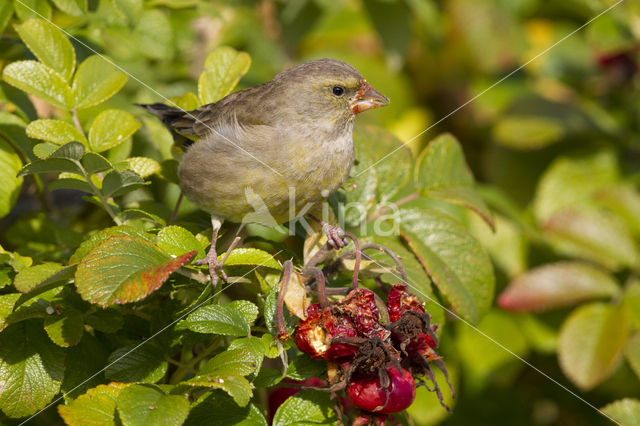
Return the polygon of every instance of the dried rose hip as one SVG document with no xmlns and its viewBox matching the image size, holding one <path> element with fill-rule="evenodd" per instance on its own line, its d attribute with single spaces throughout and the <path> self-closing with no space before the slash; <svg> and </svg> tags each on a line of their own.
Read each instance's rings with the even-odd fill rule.
<svg viewBox="0 0 640 426">
<path fill-rule="evenodd" d="M 405 352 L 410 356 L 417 353 L 424 354 L 428 348 L 433 348 L 437 347 L 437 337 L 435 334 L 436 327 L 430 325 L 430 315 L 426 313 L 423 303 L 415 296 L 409 293 L 405 284 L 398 283 L 393 286 L 388 295 L 387 300 L 387 307 L 391 324 L 392 335 L 394 342 L 400 345 L 401 350 Z"/>
<path fill-rule="evenodd" d="M 370 290 L 363 288 L 357 288 L 353 290 L 343 299 L 333 303 L 331 309 L 337 315 L 348 315 L 351 319 L 359 333 L 367 337 L 378 337 L 384 340 L 389 336 L 389 332 L 380 324 L 380 317 L 376 303 L 376 294 Z"/>
<path fill-rule="evenodd" d="M 364 410 L 378 413 L 389 414 L 398 412 L 404 410 L 410 406 L 415 398 L 416 392 L 415 382 L 412 375 L 406 370 L 402 368 L 399 371 L 395 366 L 391 366 L 386 369 L 386 373 L 389 377 L 389 386 L 386 388 L 382 386 L 380 377 L 376 374 L 361 374 L 357 372 L 352 375 L 346 391 L 348 397 L 355 405 Z"/>
<path fill-rule="evenodd" d="M 329 308 L 323 309 L 320 304 L 312 304 L 307 309 L 307 319 L 299 322 L 294 332 L 294 338 L 298 349 L 317 359 L 335 360 L 354 355 L 358 350 L 357 346 L 345 343 L 331 343 L 334 338 L 354 337 L 358 335 L 356 328 L 348 316 L 340 315 L 334 315 Z"/>
</svg>

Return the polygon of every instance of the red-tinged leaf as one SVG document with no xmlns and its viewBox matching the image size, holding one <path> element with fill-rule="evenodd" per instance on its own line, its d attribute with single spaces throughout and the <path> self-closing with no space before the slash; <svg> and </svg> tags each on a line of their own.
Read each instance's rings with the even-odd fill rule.
<svg viewBox="0 0 640 426">
<path fill-rule="evenodd" d="M 179 256 L 173 257 L 166 254 L 156 245 L 139 237 L 122 235 L 111 237 L 91 250 L 81 261 L 75 275 L 75 283 L 81 296 L 87 301 L 98 304 L 104 307 L 114 304 L 122 304 L 137 301 L 147 296 L 159 288 L 169 276 L 173 272 L 188 262 L 194 255 L 196 251 L 189 252 Z"/>
<path fill-rule="evenodd" d="M 601 269 L 585 263 L 573 262 L 558 262 L 533 269 L 513 280 L 500 296 L 498 302 L 501 308 L 517 311 L 537 311 L 573 305 L 583 301 L 598 298 L 611 297 L 618 294 L 620 290 L 613 277 Z"/>
<path fill-rule="evenodd" d="M 98 425 L 116 425 L 116 405 L 118 396 L 122 389 L 130 385 L 129 384 L 112 382 L 107 385 L 100 385 L 94 388 L 90 389 L 84 394 L 80 396 L 67 405 L 58 405 L 58 412 L 67 425 L 73 426 Z"/>
<path fill-rule="evenodd" d="M 576 308 L 562 325 L 558 343 L 558 356 L 560 365 L 566 376 L 583 391 L 590 390 L 607 378 L 612 372 L 621 359 L 630 329 L 629 319 L 624 309 L 604 303 L 594 303 Z"/>
</svg>

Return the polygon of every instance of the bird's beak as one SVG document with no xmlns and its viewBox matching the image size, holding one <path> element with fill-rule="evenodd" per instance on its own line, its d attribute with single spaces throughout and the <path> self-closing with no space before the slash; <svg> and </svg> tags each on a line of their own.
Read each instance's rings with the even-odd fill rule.
<svg viewBox="0 0 640 426">
<path fill-rule="evenodd" d="M 350 103 L 350 107 L 353 113 L 357 114 L 363 111 L 388 105 L 390 100 L 372 87 L 367 81 L 363 79 L 359 90 L 354 98 Z"/>
</svg>

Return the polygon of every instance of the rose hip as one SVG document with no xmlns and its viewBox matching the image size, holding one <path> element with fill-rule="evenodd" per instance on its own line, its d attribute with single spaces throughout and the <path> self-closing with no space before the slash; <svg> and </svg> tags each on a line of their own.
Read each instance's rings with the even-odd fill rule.
<svg viewBox="0 0 640 426">
<path fill-rule="evenodd" d="M 358 407 L 367 411 L 385 414 L 392 414 L 403 410 L 409 407 L 415 398 L 416 392 L 415 382 L 412 375 L 405 369 L 398 370 L 395 366 L 390 366 L 386 370 L 390 380 L 389 386 L 385 388 L 382 386 L 380 377 L 376 374 L 366 374 L 366 375 L 355 373 L 351 378 L 347 391 L 347 395 L 352 402 Z"/>
<path fill-rule="evenodd" d="M 299 323 L 294 332 L 294 338 L 298 349 L 316 359 L 336 360 L 342 358 L 354 355 L 357 351 L 357 347 L 353 345 L 342 343 L 332 343 L 333 338 L 356 337 L 357 333 L 356 329 L 349 317 L 334 315 L 328 307 L 324 309 L 318 304 L 311 304 L 307 310 L 307 318 Z"/>
</svg>

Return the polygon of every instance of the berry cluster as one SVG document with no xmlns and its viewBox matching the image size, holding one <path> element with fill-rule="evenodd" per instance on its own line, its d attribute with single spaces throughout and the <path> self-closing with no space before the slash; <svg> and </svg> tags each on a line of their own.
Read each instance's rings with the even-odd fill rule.
<svg viewBox="0 0 640 426">
<path fill-rule="evenodd" d="M 397 283 L 389 290 L 385 304 L 373 291 L 358 286 L 358 270 L 361 248 L 356 244 L 356 262 L 353 284 L 350 288 L 325 288 L 324 275 L 319 269 L 315 270 L 315 287 L 319 302 L 310 305 L 307 309 L 307 318 L 297 323 L 293 336 L 298 349 L 316 359 L 326 361 L 329 380 L 327 386 L 312 388 L 325 390 L 335 393 L 345 391 L 346 397 L 342 396 L 339 411 L 351 412 L 352 424 L 373 424 L 380 425 L 393 420 L 388 416 L 409 408 L 415 398 L 417 385 L 425 385 L 430 391 L 435 391 L 442 405 L 447 408 L 431 367 L 434 365 L 441 370 L 449 383 L 446 367 L 440 356 L 435 351 L 439 341 L 436 335 L 437 326 L 430 323 L 431 318 L 418 298 L 409 292 L 403 268 L 396 256 L 384 247 L 363 247 L 383 250 L 392 256 L 401 270 L 404 282 Z M 281 293 L 285 291 L 291 264 L 285 266 Z M 344 297 L 336 300 L 328 300 L 327 293 L 339 294 L 341 290 L 349 291 Z M 282 328 L 279 336 L 282 340 L 289 338 L 289 334 Z M 432 387 L 428 386 L 424 379 L 431 381 Z"/>
</svg>

